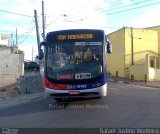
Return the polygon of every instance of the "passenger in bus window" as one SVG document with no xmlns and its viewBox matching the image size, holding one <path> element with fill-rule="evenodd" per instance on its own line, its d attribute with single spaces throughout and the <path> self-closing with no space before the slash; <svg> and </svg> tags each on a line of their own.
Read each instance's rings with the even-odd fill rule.
<svg viewBox="0 0 160 134">
<path fill-rule="evenodd" d="M 93 60 L 98 60 L 98 57 L 97 59 L 96 54 L 93 54 L 92 57 Z"/>
<path fill-rule="evenodd" d="M 61 54 L 57 62 L 58 66 L 63 67 L 65 66 L 66 60 L 65 62 L 65 57 L 62 55 Z"/>
</svg>

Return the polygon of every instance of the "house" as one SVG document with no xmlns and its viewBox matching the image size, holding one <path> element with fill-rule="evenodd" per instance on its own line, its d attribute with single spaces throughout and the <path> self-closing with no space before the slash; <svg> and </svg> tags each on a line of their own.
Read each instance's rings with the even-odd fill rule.
<svg viewBox="0 0 160 134">
<path fill-rule="evenodd" d="M 137 80 L 160 81 L 160 32 L 157 30 L 153 28 L 142 29 L 138 28 L 131 28 L 125 27 L 123 28 L 109 34 L 108 36 L 112 45 L 112 50 L 113 50 L 112 54 L 107 54 L 107 72 L 112 75 L 115 76 L 120 77 Z"/>
</svg>

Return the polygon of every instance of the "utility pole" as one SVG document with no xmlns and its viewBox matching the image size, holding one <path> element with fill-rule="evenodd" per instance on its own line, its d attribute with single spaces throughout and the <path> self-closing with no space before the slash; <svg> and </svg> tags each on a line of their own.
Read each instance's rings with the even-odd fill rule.
<svg viewBox="0 0 160 134">
<path fill-rule="evenodd" d="M 43 41 L 45 41 L 45 22 L 44 9 L 44 1 L 42 1 L 42 21 L 43 33 Z"/>
<path fill-rule="evenodd" d="M 134 52 L 133 39 L 133 28 L 131 26 L 131 65 L 134 65 Z"/>
<path fill-rule="evenodd" d="M 18 48 L 18 38 L 17 31 L 17 27 L 16 29 L 16 45 Z"/>
<path fill-rule="evenodd" d="M 32 47 L 32 62 L 33 60 L 33 45 Z"/>
<path fill-rule="evenodd" d="M 37 11 L 35 9 L 34 11 L 35 23 L 36 27 L 36 31 L 37 39 L 38 53 L 39 53 L 40 49 L 40 41 L 39 30 L 37 18 Z"/>
</svg>

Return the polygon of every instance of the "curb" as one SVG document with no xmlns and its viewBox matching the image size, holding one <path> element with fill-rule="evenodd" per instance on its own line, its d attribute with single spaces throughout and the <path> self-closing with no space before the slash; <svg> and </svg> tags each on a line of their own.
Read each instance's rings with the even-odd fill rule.
<svg viewBox="0 0 160 134">
<path fill-rule="evenodd" d="M 160 88 L 160 86 L 151 85 L 143 83 L 137 83 L 129 81 L 125 81 L 119 80 L 113 78 L 109 78 L 109 80 L 107 81 L 112 82 L 116 82 L 121 83 L 130 84 L 142 86 L 146 87 L 159 88 Z"/>
<path fill-rule="evenodd" d="M 145 84 L 147 85 L 143 84 L 139 83 L 140 84 L 134 83 L 132 84 L 136 85 L 143 86 L 147 87 L 158 88 L 160 89 L 160 86 L 149 85 Z"/>
</svg>

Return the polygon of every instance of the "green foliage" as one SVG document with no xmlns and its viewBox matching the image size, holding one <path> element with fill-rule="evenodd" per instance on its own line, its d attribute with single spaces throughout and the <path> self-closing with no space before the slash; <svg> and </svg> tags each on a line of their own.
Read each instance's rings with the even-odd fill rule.
<svg viewBox="0 0 160 134">
<path fill-rule="evenodd" d="M 24 54 L 24 52 L 20 50 L 18 50 L 14 53 L 17 54 Z"/>
</svg>

